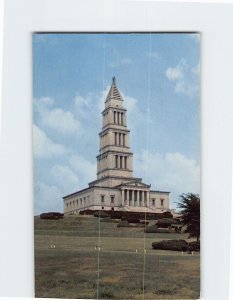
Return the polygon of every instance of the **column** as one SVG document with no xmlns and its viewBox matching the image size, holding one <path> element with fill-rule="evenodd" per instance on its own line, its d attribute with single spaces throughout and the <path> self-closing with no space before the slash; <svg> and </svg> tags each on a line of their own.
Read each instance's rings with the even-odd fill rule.
<svg viewBox="0 0 233 300">
<path fill-rule="evenodd" d="M 118 155 L 115 155 L 115 168 L 118 168 Z"/>
<path fill-rule="evenodd" d="M 127 190 L 127 206 L 129 206 L 129 190 Z"/>
<path fill-rule="evenodd" d="M 137 206 L 139 206 L 140 192 L 141 191 L 137 190 Z"/>
<path fill-rule="evenodd" d="M 134 199 L 135 193 L 134 195 L 134 190 L 132 190 L 132 206 L 134 206 Z"/>
<path fill-rule="evenodd" d="M 144 191 L 143 204 L 143 206 L 146 206 L 147 196 L 147 191 Z"/>
<path fill-rule="evenodd" d="M 116 146 L 117 144 L 117 134 L 118 133 L 114 132 L 115 144 Z"/>
<path fill-rule="evenodd" d="M 123 119 L 123 113 L 121 113 L 121 125 L 123 125 L 124 124 Z"/>
<path fill-rule="evenodd" d="M 147 193 L 147 207 L 149 207 L 149 190 Z"/>
<path fill-rule="evenodd" d="M 121 205 L 124 205 L 124 190 L 122 188 L 121 193 Z"/>
</svg>

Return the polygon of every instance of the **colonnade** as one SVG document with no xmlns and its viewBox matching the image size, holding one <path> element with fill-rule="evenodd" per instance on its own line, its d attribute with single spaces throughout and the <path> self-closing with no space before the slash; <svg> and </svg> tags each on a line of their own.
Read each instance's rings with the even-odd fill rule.
<svg viewBox="0 0 233 300">
<path fill-rule="evenodd" d="M 114 113 L 114 119 L 113 117 L 114 124 L 124 125 L 125 123 L 125 117 L 124 113 L 117 111 L 112 112 Z"/>
<path fill-rule="evenodd" d="M 149 207 L 149 191 L 142 190 L 128 189 L 122 189 L 121 192 L 122 205 L 125 206 L 137 206 L 141 207 L 145 206 Z"/>
</svg>

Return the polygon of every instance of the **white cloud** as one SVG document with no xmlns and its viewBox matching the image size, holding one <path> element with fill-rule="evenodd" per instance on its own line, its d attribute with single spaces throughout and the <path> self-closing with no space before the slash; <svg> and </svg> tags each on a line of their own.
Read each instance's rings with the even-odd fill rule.
<svg viewBox="0 0 233 300">
<path fill-rule="evenodd" d="M 189 65 L 185 59 L 181 59 L 178 64 L 174 67 L 169 67 L 165 72 L 166 77 L 171 81 L 175 82 L 175 92 L 178 93 L 182 93 L 188 96 L 192 96 L 199 92 L 199 80 L 200 66 L 199 62 L 196 66 L 192 67 Z"/>
<path fill-rule="evenodd" d="M 55 143 L 50 139 L 47 136 L 38 126 L 34 124 L 33 127 L 33 145 L 34 153 L 35 157 L 48 158 L 49 158 L 53 156 L 58 156 L 63 155 L 67 153 L 67 151 L 63 145 Z"/>
<path fill-rule="evenodd" d="M 174 80 L 183 78 L 183 63 L 179 63 L 175 68 L 168 68 L 166 71 L 166 75 L 169 80 Z"/>
<path fill-rule="evenodd" d="M 45 111 L 44 114 L 42 121 L 43 124 L 56 131 L 63 134 L 78 133 L 80 125 L 78 120 L 76 120 L 71 112 L 67 111 L 63 111 L 63 110 L 59 108 L 56 108 L 50 111 Z"/>
<path fill-rule="evenodd" d="M 62 212 L 63 210 L 63 203 L 62 198 L 63 196 L 60 190 L 60 189 L 53 185 L 45 184 L 44 182 L 38 181 L 35 185 L 35 199 L 36 197 L 35 206 L 35 213 L 36 215 L 41 213 L 44 212 L 54 211 L 58 211 Z"/>
<path fill-rule="evenodd" d="M 77 175 L 67 166 L 57 164 L 53 166 L 50 171 L 50 175 L 52 176 L 53 180 L 56 184 L 56 185 L 60 187 L 64 194 L 75 192 L 77 189 L 78 191 L 79 183 L 79 179 Z"/>
<path fill-rule="evenodd" d="M 119 59 L 108 63 L 108 66 L 112 68 L 114 68 L 122 66 L 131 64 L 131 59 L 126 57 Z"/>
<path fill-rule="evenodd" d="M 140 154 L 135 154 L 134 159 L 134 169 L 139 177 L 143 176 L 143 180 L 148 183 L 152 183 L 152 189 L 158 190 L 171 191 L 171 201 L 178 201 L 177 197 L 183 193 L 193 192 L 194 193 L 200 193 L 200 167 L 194 159 L 190 159 L 186 157 L 182 154 L 177 152 L 175 153 L 170 153 L 162 154 L 154 152 L 149 152 L 145 151 Z"/>
<path fill-rule="evenodd" d="M 38 112 L 40 119 L 40 124 L 42 127 L 46 127 L 51 129 L 55 131 L 60 134 L 73 134 L 79 132 L 80 124 L 78 120 L 75 117 L 72 112 L 68 111 L 66 111 L 60 108 L 54 107 L 55 102 L 53 98 L 47 97 L 43 97 L 38 99 L 34 99 L 34 103 L 36 111 Z"/>
<path fill-rule="evenodd" d="M 77 173 L 80 179 L 80 188 L 85 188 L 88 182 L 92 181 L 96 179 L 96 174 L 97 170 L 96 163 L 93 163 L 87 160 L 81 156 L 76 155 L 72 155 L 69 161 L 70 165 L 75 172 Z"/>
</svg>

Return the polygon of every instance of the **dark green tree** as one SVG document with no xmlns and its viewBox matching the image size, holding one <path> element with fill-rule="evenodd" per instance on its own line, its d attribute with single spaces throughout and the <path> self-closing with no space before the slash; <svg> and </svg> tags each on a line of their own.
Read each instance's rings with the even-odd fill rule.
<svg viewBox="0 0 233 300">
<path fill-rule="evenodd" d="M 191 238 L 192 237 L 196 237 L 198 242 L 199 241 L 200 235 L 200 196 L 196 194 L 190 193 L 186 193 L 188 194 L 184 194 L 180 195 L 180 202 L 178 203 L 178 207 L 181 208 L 181 220 L 183 224 L 187 227 L 185 232 L 189 233 Z"/>
</svg>

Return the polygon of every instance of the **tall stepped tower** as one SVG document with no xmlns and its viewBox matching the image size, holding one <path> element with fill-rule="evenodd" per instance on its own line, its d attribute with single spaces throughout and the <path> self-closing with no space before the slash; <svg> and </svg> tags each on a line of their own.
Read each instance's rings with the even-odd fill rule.
<svg viewBox="0 0 233 300">
<path fill-rule="evenodd" d="M 123 99 L 116 85 L 116 80 L 113 76 L 111 87 L 105 101 L 105 107 L 102 112 L 103 124 L 101 132 L 99 133 L 100 141 L 100 146 L 99 153 L 97 157 L 97 180 L 89 184 L 92 185 L 102 185 L 110 187 L 116 186 L 118 184 L 127 181 L 132 180 L 133 174 L 133 154 L 130 149 L 130 131 L 127 127 L 127 112 L 123 105 Z"/>
<path fill-rule="evenodd" d="M 97 179 L 89 183 L 89 187 L 71 194 L 63 197 L 65 213 L 76 213 L 80 211 L 88 209 L 95 210 L 120 210 L 135 211 L 162 212 L 169 209 L 169 192 L 161 191 L 152 191 L 150 185 L 142 182 L 141 178 L 133 177 L 133 154 L 130 148 L 130 131 L 127 127 L 127 112 L 123 105 L 123 99 L 116 85 L 116 80 L 113 76 L 111 87 L 105 101 L 105 106 L 102 115 L 103 120 L 102 129 L 99 135 L 100 142 L 99 147 L 99 152 L 97 156 Z"/>
</svg>

